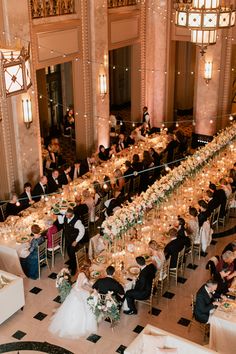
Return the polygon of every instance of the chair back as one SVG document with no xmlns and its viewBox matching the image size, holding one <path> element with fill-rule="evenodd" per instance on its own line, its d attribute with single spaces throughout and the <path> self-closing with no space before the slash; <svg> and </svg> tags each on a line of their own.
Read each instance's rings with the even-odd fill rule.
<svg viewBox="0 0 236 354">
<path fill-rule="evenodd" d="M 130 189 L 130 178 L 124 185 L 124 195 L 125 197 L 129 195 Z"/>
<path fill-rule="evenodd" d="M 86 213 L 86 215 L 85 213 L 81 219 L 83 220 L 81 220 L 83 225 L 84 225 L 85 229 L 88 229 L 89 227 L 89 213 Z"/>
<path fill-rule="evenodd" d="M 8 215 L 7 214 L 7 209 L 6 211 L 7 203 L 3 203 L 5 204 L 0 205 L 0 221 L 5 221 Z"/>
<path fill-rule="evenodd" d="M 214 209 L 211 221 L 211 226 L 214 227 L 214 225 L 218 226 L 219 218 L 220 211 L 221 205 L 219 206 L 215 209 Z"/>
<path fill-rule="evenodd" d="M 86 254 L 86 248 L 84 245 L 82 248 L 77 251 L 75 255 L 76 255 L 76 261 L 78 270 L 84 262 L 85 262 L 87 257 Z"/>
<path fill-rule="evenodd" d="M 160 275 L 159 280 L 161 280 L 161 281 L 165 279 L 167 277 L 168 277 L 169 274 L 170 264 L 171 257 L 169 257 L 163 264 L 161 269 L 160 270 Z"/>
<path fill-rule="evenodd" d="M 100 217 L 102 203 L 100 201 L 95 207 L 95 217 L 101 218 Z"/>
<path fill-rule="evenodd" d="M 139 193 L 140 185 L 140 175 L 136 177 L 133 179 L 133 191 L 132 189 L 133 194 L 137 194 Z"/>
<path fill-rule="evenodd" d="M 56 248 L 54 247 L 61 246 L 62 248 L 62 240 L 63 230 L 61 230 L 56 233 L 52 235 L 52 249 Z"/>
<path fill-rule="evenodd" d="M 48 262 L 47 261 L 47 240 L 46 240 L 39 245 L 38 246 L 38 261 L 40 267 L 40 264 Z"/>
<path fill-rule="evenodd" d="M 185 246 L 178 254 L 177 262 L 176 267 L 176 269 L 182 268 L 183 266 L 185 251 Z"/>
</svg>

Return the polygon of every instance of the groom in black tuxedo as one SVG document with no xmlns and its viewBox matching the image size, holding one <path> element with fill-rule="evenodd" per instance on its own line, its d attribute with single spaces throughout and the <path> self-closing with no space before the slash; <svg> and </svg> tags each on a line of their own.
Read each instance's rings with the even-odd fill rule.
<svg viewBox="0 0 236 354">
<path fill-rule="evenodd" d="M 109 292 L 107 291 L 112 291 L 118 302 L 121 303 L 123 302 L 122 296 L 124 295 L 124 290 L 123 286 L 116 280 L 112 278 L 115 272 L 115 268 L 112 266 L 108 266 L 106 269 L 107 276 L 103 278 L 99 279 L 94 283 L 93 288 L 97 290 L 100 294 L 106 294 Z"/>
<path fill-rule="evenodd" d="M 135 306 L 135 299 L 140 300 L 145 300 L 149 298 L 151 294 L 152 284 L 154 278 L 155 278 L 156 270 L 155 266 L 152 263 L 148 265 L 146 265 L 144 257 L 138 256 L 140 257 L 136 257 L 136 261 L 140 267 L 141 270 L 138 278 L 135 285 L 134 289 L 128 290 L 125 295 L 129 309 L 129 310 L 123 312 L 128 315 L 137 314 L 137 310 Z"/>
</svg>

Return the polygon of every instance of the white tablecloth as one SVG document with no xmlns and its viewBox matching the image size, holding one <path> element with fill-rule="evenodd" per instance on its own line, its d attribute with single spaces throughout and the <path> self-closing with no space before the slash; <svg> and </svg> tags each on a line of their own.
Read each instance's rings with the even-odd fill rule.
<svg viewBox="0 0 236 354">
<path fill-rule="evenodd" d="M 210 325 L 210 348 L 213 349 L 222 354 L 232 354 L 236 353 L 236 308 L 233 313 L 228 313 L 221 311 L 217 309 L 214 313 L 211 318 Z"/>
<path fill-rule="evenodd" d="M 15 241 L 16 240 L 0 240 L 0 269 L 10 273 L 21 277 L 25 277 L 25 275 L 22 269 L 17 251 L 18 251 L 18 246 Z"/>
</svg>

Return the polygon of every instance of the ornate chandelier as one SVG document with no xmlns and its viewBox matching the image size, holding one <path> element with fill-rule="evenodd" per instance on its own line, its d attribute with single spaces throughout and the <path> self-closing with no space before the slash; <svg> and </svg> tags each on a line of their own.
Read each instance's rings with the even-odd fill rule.
<svg viewBox="0 0 236 354">
<path fill-rule="evenodd" d="M 224 5 L 220 5 L 218 0 L 192 0 L 192 3 L 180 1 L 176 3 L 176 17 L 175 22 L 176 26 L 188 28 L 191 32 L 191 41 L 197 45 L 202 49 L 200 51 L 203 56 L 208 45 L 216 44 L 217 34 L 217 30 L 225 28 L 229 28 L 235 25 L 235 9 L 232 4 Z"/>
</svg>

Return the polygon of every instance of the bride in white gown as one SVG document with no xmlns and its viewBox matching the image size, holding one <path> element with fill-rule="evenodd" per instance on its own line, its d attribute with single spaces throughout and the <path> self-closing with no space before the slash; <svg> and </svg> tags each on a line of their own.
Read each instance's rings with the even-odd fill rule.
<svg viewBox="0 0 236 354">
<path fill-rule="evenodd" d="M 91 334 L 92 333 L 96 333 L 97 329 L 97 322 L 95 317 L 87 303 L 87 299 L 89 296 L 92 289 L 89 281 L 86 275 L 89 270 L 89 265 L 84 265 L 81 269 L 76 282 L 69 294 L 65 300 L 55 314 L 49 327 L 49 331 L 53 334 L 63 338 L 74 339 Z"/>
</svg>

